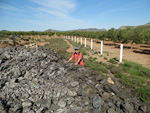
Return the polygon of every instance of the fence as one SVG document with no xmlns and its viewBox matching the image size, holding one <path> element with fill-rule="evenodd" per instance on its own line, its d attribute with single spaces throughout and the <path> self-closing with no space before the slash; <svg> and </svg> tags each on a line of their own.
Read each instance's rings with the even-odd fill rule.
<svg viewBox="0 0 150 113">
<path fill-rule="evenodd" d="M 80 43 L 82 46 L 82 38 L 80 38 L 75 36 L 73 37 L 72 35 L 72 42 L 73 41 L 77 43 Z M 122 63 L 123 53 L 123 44 L 120 44 L 120 57 L 119 62 Z M 103 42 L 102 40 L 100 46 L 101 44 L 100 48 L 100 52 L 102 56 L 103 54 Z M 94 45 L 92 38 L 91 40 L 91 45 L 90 43 L 91 47 L 91 50 L 95 48 L 93 48 L 93 43 Z M 65 36 L 64 37 L 65 39 L 70 40 L 71 40 L 71 37 L 70 39 L 71 36 Z M 84 44 L 85 47 L 87 47 L 87 38 L 84 38 L 85 43 Z"/>
</svg>

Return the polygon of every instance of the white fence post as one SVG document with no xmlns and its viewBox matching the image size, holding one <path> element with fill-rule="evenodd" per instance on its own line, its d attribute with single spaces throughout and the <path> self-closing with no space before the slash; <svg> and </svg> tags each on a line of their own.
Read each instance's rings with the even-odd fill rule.
<svg viewBox="0 0 150 113">
<path fill-rule="evenodd" d="M 93 49 L 93 40 L 91 40 L 91 49 Z"/>
<path fill-rule="evenodd" d="M 122 62 L 123 50 L 123 44 L 121 44 L 120 47 L 120 64 Z"/>
<path fill-rule="evenodd" d="M 101 41 L 101 56 L 103 53 L 103 41 Z"/>
<path fill-rule="evenodd" d="M 81 46 L 82 44 L 82 37 L 81 39 Z"/>
<path fill-rule="evenodd" d="M 85 39 L 85 48 L 86 46 L 86 37 Z"/>
</svg>

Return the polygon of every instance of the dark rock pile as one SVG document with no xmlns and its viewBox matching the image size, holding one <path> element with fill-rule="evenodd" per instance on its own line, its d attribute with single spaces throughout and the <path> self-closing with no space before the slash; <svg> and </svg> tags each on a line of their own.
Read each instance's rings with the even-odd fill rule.
<svg viewBox="0 0 150 113">
<path fill-rule="evenodd" d="M 15 47 L 8 47 L 6 48 L 0 48 L 0 113 L 124 113 L 137 113 L 148 112 L 147 106 L 143 104 L 135 97 L 130 97 L 130 95 L 122 91 L 122 86 L 118 84 L 110 78 L 104 78 L 100 76 L 96 73 L 89 70 L 83 67 L 78 66 L 74 66 L 74 64 L 64 64 L 65 59 L 59 55 L 54 53 L 51 49 L 42 47 L 35 48 Z"/>
</svg>

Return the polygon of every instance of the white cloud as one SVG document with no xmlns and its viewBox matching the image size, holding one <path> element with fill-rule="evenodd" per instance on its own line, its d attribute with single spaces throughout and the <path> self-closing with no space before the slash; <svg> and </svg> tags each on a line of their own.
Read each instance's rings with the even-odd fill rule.
<svg viewBox="0 0 150 113">
<path fill-rule="evenodd" d="M 76 6 L 76 3 L 72 0 L 30 0 L 33 2 L 39 5 L 39 7 L 36 7 L 37 10 L 45 13 L 53 15 L 54 16 L 61 17 L 65 18 L 63 17 L 67 17 L 67 14 L 68 16 L 70 12 L 75 10 Z"/>
<path fill-rule="evenodd" d="M 31 1 L 35 3 L 36 3 L 37 6 L 35 7 L 29 7 L 31 10 L 35 12 L 34 15 L 42 22 L 38 23 L 37 20 L 32 20 L 36 22 L 35 23 L 39 24 L 43 26 L 46 26 L 53 29 L 64 30 L 74 29 L 79 28 L 88 27 L 88 24 L 84 21 L 79 19 L 73 18 L 71 17 L 71 13 L 76 10 L 77 4 L 76 5 L 75 0 L 29 0 Z"/>
<path fill-rule="evenodd" d="M 6 4 L 0 3 L 0 9 L 2 10 L 13 11 L 17 12 L 15 11 L 22 11 L 24 10 L 11 6 Z"/>
</svg>

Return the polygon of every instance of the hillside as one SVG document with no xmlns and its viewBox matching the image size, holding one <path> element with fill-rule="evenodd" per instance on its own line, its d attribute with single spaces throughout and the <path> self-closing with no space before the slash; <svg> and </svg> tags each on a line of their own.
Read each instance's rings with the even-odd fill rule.
<svg viewBox="0 0 150 113">
<path fill-rule="evenodd" d="M 147 29 L 147 28 L 150 29 L 150 22 L 148 22 L 148 23 L 144 25 L 134 26 L 122 26 L 118 29 L 124 29 L 131 28 L 132 29 L 140 27 L 140 28 Z"/>
</svg>

